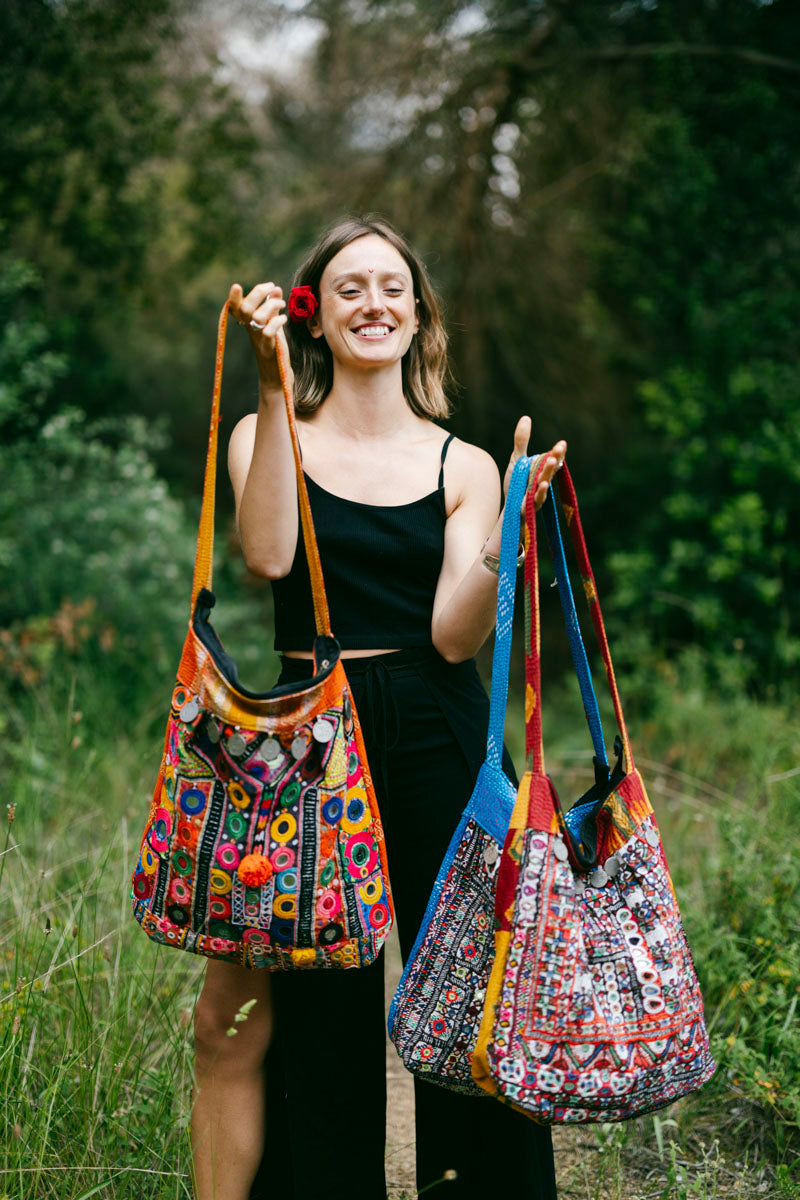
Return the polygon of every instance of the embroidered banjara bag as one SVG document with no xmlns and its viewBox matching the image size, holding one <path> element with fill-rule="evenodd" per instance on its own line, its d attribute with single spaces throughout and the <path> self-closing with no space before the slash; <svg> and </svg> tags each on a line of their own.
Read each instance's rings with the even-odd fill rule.
<svg viewBox="0 0 800 1200">
<path fill-rule="evenodd" d="M 502 748 L 506 706 L 522 502 L 533 459 L 518 459 L 509 484 L 504 513 L 498 581 L 497 622 L 493 657 L 489 724 L 486 755 L 470 798 L 438 872 L 418 935 L 389 1009 L 388 1031 L 406 1067 L 421 1077 L 467 1094 L 484 1094 L 472 1079 L 471 1060 L 482 1016 L 484 997 L 494 955 L 493 919 L 496 873 L 517 790 L 502 770 Z"/>
<path fill-rule="evenodd" d="M 619 1121 L 658 1109 L 707 1082 L 715 1070 L 704 1022 L 702 999 L 653 812 L 633 759 L 572 483 L 566 465 L 559 474 L 559 489 L 602 654 L 619 728 L 618 762 L 612 774 L 595 755 L 596 784 L 565 816 L 544 767 L 541 724 L 539 580 L 532 506 L 527 502 L 531 547 L 526 558 L 526 747 L 529 767 L 520 786 L 499 869 L 496 897 L 496 952 L 478 1044 L 473 1059 L 473 1078 L 487 1091 L 542 1122 Z"/>
<path fill-rule="evenodd" d="M 486 1095 L 472 1078 L 471 1062 L 479 1031 L 485 995 L 494 956 L 494 914 L 497 868 L 517 792 L 502 769 L 502 745 L 506 711 L 521 510 L 526 486 L 535 492 L 546 455 L 518 460 L 510 482 L 504 515 L 497 598 L 497 613 L 486 758 L 469 801 L 439 870 L 422 925 L 393 999 L 389 1015 L 389 1033 L 406 1067 L 421 1077 L 465 1094 Z M 595 746 L 608 774 L 599 715 L 574 604 L 559 531 L 557 512 L 551 491 L 543 509 L 572 650 Z"/>
<path fill-rule="evenodd" d="M 228 313 L 227 303 L 220 316 L 209 440 L 188 628 L 173 694 L 161 766 L 132 881 L 133 911 L 145 932 L 157 942 L 254 968 L 277 969 L 357 967 L 374 961 L 392 925 L 393 913 L 382 829 L 356 711 L 336 641 L 332 634 L 318 552 L 302 469 L 283 347 L 278 344 L 278 358 L 294 453 L 303 533 L 311 580 L 317 636 L 313 643 L 314 675 L 310 680 L 254 694 L 240 684 L 235 663 L 223 648 L 208 618 L 216 599 L 211 591 L 217 448 L 223 354 Z"/>
</svg>

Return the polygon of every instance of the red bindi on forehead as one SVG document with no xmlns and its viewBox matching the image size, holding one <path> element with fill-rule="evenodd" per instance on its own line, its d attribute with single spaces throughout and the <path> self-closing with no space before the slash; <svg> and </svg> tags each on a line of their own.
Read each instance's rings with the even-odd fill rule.
<svg viewBox="0 0 800 1200">
<path fill-rule="evenodd" d="M 402 278 L 407 284 L 411 284 L 411 271 L 409 266 L 398 252 L 391 244 L 376 236 L 371 235 L 358 239 L 344 247 L 328 262 L 323 273 L 323 286 L 336 286 L 347 278 L 361 278 L 366 279 L 370 276 Z"/>
</svg>

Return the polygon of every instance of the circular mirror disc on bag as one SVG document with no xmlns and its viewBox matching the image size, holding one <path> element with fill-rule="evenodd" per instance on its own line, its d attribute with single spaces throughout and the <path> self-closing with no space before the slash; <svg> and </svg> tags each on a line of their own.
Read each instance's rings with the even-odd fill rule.
<svg viewBox="0 0 800 1200">
<path fill-rule="evenodd" d="M 181 707 L 179 715 L 181 720 L 185 723 L 190 723 L 194 721 L 199 714 L 200 710 L 200 705 L 196 699 L 192 698 Z"/>
<path fill-rule="evenodd" d="M 233 734 L 227 739 L 226 746 L 229 753 L 234 757 L 242 755 L 246 749 L 246 741 L 239 732 Z"/>
<path fill-rule="evenodd" d="M 264 759 L 268 762 L 274 761 L 280 758 L 281 752 L 281 746 L 279 741 L 274 737 L 268 737 L 264 742 L 262 746 L 262 751 Z"/>
<path fill-rule="evenodd" d="M 553 854 L 559 861 L 563 862 L 567 860 L 568 856 L 568 850 L 563 840 L 559 838 L 555 838 L 553 842 Z"/>
</svg>

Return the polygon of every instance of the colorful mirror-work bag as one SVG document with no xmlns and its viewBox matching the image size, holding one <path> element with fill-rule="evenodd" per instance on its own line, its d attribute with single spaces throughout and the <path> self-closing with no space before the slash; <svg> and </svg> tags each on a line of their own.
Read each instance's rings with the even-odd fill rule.
<svg viewBox="0 0 800 1200">
<path fill-rule="evenodd" d="M 236 668 L 210 623 L 217 446 L 222 371 L 228 304 L 220 315 L 210 429 L 188 630 L 174 688 L 161 765 L 132 880 L 133 911 L 138 922 L 153 941 L 253 968 L 271 969 L 348 968 L 373 963 L 391 928 L 393 913 L 383 834 L 358 717 L 330 622 L 318 551 L 303 473 L 283 345 L 278 343 L 278 358 L 294 453 L 302 527 L 311 580 L 317 636 L 313 645 L 314 675 L 310 680 L 255 694 L 241 685 Z"/>
<path fill-rule="evenodd" d="M 526 559 L 526 749 L 529 764 L 519 790 L 498 873 L 495 914 L 496 949 L 479 1039 L 472 1063 L 473 1079 L 487 1091 L 542 1122 L 618 1121 L 653 1111 L 700 1087 L 714 1072 L 698 983 L 654 815 L 632 754 L 572 482 L 566 465 L 559 474 L 559 490 L 606 670 L 619 729 L 618 762 L 613 772 L 595 756 L 596 785 L 565 814 L 544 767 L 541 714 L 539 581 L 534 514 L 530 493 L 526 505 L 531 546 Z"/>
<path fill-rule="evenodd" d="M 527 486 L 535 492 L 546 455 L 517 460 L 505 505 L 498 585 L 497 612 L 486 758 L 469 801 L 438 874 L 421 928 L 391 1004 L 388 1031 L 406 1067 L 421 1077 L 465 1094 L 486 1095 L 472 1077 L 471 1063 L 483 1013 L 483 1005 L 494 956 L 494 906 L 499 860 L 516 798 L 516 790 L 502 769 L 502 742 L 506 714 L 521 508 Z M 596 752 L 596 777 L 609 774 L 599 713 L 577 617 L 559 529 L 557 509 L 551 490 L 542 508 L 573 657 Z"/>
<path fill-rule="evenodd" d="M 438 872 L 423 921 L 392 1002 L 388 1021 L 389 1035 L 406 1067 L 421 1077 L 467 1094 L 483 1095 L 471 1076 L 471 1060 L 481 1022 L 484 998 L 494 955 L 493 917 L 496 878 L 501 854 L 517 791 L 502 769 L 502 756 L 522 502 L 534 459 L 521 457 L 515 465 L 505 503 L 498 582 L 497 619 L 492 668 L 490 712 L 486 755 L 470 798 Z"/>
</svg>

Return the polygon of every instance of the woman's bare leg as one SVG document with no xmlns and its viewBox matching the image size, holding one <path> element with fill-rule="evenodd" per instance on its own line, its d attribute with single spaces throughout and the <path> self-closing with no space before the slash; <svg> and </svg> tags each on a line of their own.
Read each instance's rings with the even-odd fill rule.
<svg viewBox="0 0 800 1200">
<path fill-rule="evenodd" d="M 191 1125 L 191 1133 L 196 1200 L 246 1200 L 261 1158 L 264 1138 L 264 1059 L 270 1040 L 272 1020 L 268 973 L 212 960 L 208 964 L 204 984 L 195 1009 L 195 1085 Z M 244 1021 L 235 1022 L 236 1013 L 250 1000 L 256 1000 Z M 232 1037 L 226 1033 L 231 1027 L 238 1031 Z"/>
</svg>

